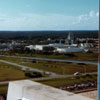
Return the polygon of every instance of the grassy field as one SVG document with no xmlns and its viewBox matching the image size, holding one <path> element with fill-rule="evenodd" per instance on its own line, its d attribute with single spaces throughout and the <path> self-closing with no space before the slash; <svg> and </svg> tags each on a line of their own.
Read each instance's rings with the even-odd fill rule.
<svg viewBox="0 0 100 100">
<path fill-rule="evenodd" d="M 7 94 L 8 86 L 9 85 L 0 85 L 0 94 L 3 95 L 1 94 L 6 95 Z"/>
<path fill-rule="evenodd" d="M 68 75 L 73 74 L 76 72 L 84 73 L 87 72 L 96 72 L 97 70 L 97 66 L 95 65 L 83 65 L 73 64 L 59 63 L 45 63 L 47 64 L 39 63 L 24 63 L 26 64 L 23 63 L 22 65 L 25 65 L 29 67 L 40 69 L 46 71 L 54 72 L 55 73 L 64 75 L 62 74 L 66 75 L 64 74 Z"/>
<path fill-rule="evenodd" d="M 42 61 L 37 63 L 33 63 L 27 60 L 13 58 L 9 58 L 5 57 L 6 58 L 0 58 L 5 60 L 7 61 L 16 63 L 27 66 L 28 67 L 40 69 L 46 71 L 53 72 L 58 74 L 65 75 L 65 74 L 67 75 L 74 74 L 76 72 L 84 73 L 87 72 L 97 72 L 97 65 L 87 65 L 73 64 L 63 63 L 47 62 L 43 61 L 42 63 Z M 0 62 L 0 81 L 7 81 L 14 80 L 27 79 L 27 77 L 25 77 L 24 73 L 20 68 L 10 65 L 3 63 Z M 16 54 L 14 55 L 21 56 L 28 56 L 46 58 L 64 59 L 78 60 L 87 61 L 97 61 L 98 57 L 98 54 L 88 53 L 74 53 L 74 56 L 72 57 L 67 55 L 61 54 L 63 55 L 54 55 L 56 54 L 50 55 L 46 55 L 34 54 L 30 55 L 32 54 L 25 54 L 19 55 L 21 54 Z M 69 85 L 78 84 L 82 82 L 86 82 L 97 81 L 97 75 L 93 75 L 90 77 L 75 77 L 69 78 L 53 79 L 45 81 L 39 81 L 39 82 L 47 85 L 56 87 L 58 86 Z M 7 90 L 8 86 L 4 85 L 5 86 L 0 86 L 0 94 L 6 94 L 7 92 Z"/>
<path fill-rule="evenodd" d="M 20 68 L 10 65 L 0 62 L 0 81 L 7 81 L 14 80 L 25 79 L 28 77 L 25 77 L 23 70 L 22 72 Z"/>
<path fill-rule="evenodd" d="M 4 57 L 1 58 L 1 59 L 12 62 L 16 63 L 20 63 L 24 61 L 26 61 L 21 59 L 16 58 Z"/>
<path fill-rule="evenodd" d="M 42 63 L 42 61 L 37 63 L 32 63 L 31 61 L 25 60 L 14 58 L 3 58 L 4 60 L 17 63 L 23 65 L 33 68 L 40 69 L 46 71 L 53 72 L 59 74 L 63 74 L 61 75 L 66 74 L 67 75 L 74 74 L 76 72 L 84 73 L 87 72 L 97 72 L 97 65 L 86 65 L 74 64 L 62 63 L 48 62 L 43 61 Z"/>
<path fill-rule="evenodd" d="M 66 78 L 56 79 L 52 79 L 44 81 L 37 81 L 40 83 L 44 84 L 55 87 L 67 85 L 71 85 L 83 83 L 92 82 L 97 81 L 97 75 L 93 75 L 91 76 L 84 76 L 78 77 Z"/>
<path fill-rule="evenodd" d="M 98 61 L 98 54 L 97 53 L 71 53 L 71 55 L 70 54 L 59 54 L 57 55 L 57 54 L 52 54 L 52 55 L 45 55 L 45 54 L 35 54 L 33 53 L 33 54 L 18 54 L 18 53 L 14 53 L 14 54 L 12 54 L 12 56 L 15 55 L 15 56 L 39 57 L 39 58 L 68 59 L 68 60 L 79 60 L 79 61 Z M 3 53 L 3 54 L 5 54 L 5 55 L 9 55 L 9 53 Z M 2 54 L 2 53 L 1 53 Z"/>
</svg>

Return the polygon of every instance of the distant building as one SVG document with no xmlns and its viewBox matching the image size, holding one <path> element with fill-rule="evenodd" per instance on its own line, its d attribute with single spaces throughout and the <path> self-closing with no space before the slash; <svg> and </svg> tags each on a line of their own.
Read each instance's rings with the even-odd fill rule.
<svg viewBox="0 0 100 100">
<path fill-rule="evenodd" d="M 62 39 L 60 39 L 60 43 L 56 43 L 45 45 L 36 45 L 32 46 L 34 45 L 27 46 L 25 46 L 31 50 L 33 49 L 37 50 L 41 50 L 42 51 L 44 47 L 54 47 L 55 48 L 54 52 L 65 53 L 79 52 L 87 52 L 89 48 L 86 47 L 90 47 L 89 46 L 88 42 L 84 44 L 81 43 L 79 46 L 79 44 L 75 44 L 74 42 L 75 40 L 74 39 L 74 35 L 71 33 L 69 33 L 67 39 L 65 40 L 65 44 L 62 44 Z"/>
<path fill-rule="evenodd" d="M 22 46 L 22 44 L 20 43 L 16 43 L 15 41 L 11 41 L 13 42 L 9 44 L 9 48 L 11 49 L 15 49 L 23 47 Z"/>
<path fill-rule="evenodd" d="M 33 45 L 27 46 L 25 47 L 30 49 L 31 50 L 35 49 L 33 50 L 38 50 L 42 51 L 44 47 L 54 47 L 55 48 L 54 52 L 64 53 L 77 52 L 86 52 L 86 48 L 85 50 L 84 46 L 80 45 L 83 47 L 77 47 L 77 44 L 68 45 L 57 43 L 53 43 L 55 44 L 42 45 Z"/>
<path fill-rule="evenodd" d="M 55 44 L 50 44 L 47 46 L 51 46 L 56 48 L 57 47 L 64 47 L 65 45 L 66 44 L 57 43 L 53 43 Z"/>
<path fill-rule="evenodd" d="M 71 33 L 69 33 L 67 39 L 65 41 L 66 44 L 70 45 L 74 44 L 74 35 Z"/>
<path fill-rule="evenodd" d="M 25 47 L 31 50 L 35 50 L 35 46 L 33 45 L 30 45 L 28 46 Z"/>
<path fill-rule="evenodd" d="M 35 45 L 35 49 L 38 50 L 42 51 L 45 46 L 48 46 L 46 45 Z"/>
<path fill-rule="evenodd" d="M 30 45 L 25 47 L 28 48 L 31 50 L 38 50 L 42 51 L 44 47 L 49 46 L 47 45 Z"/>
<path fill-rule="evenodd" d="M 56 48 L 56 52 L 63 53 L 74 53 L 77 52 L 75 53 L 80 52 L 86 52 L 85 49 L 81 48 L 71 47 L 67 47 L 69 48 Z"/>
<path fill-rule="evenodd" d="M 9 51 L 9 45 L 5 43 L 1 44 L 0 45 L 0 51 Z"/>
</svg>

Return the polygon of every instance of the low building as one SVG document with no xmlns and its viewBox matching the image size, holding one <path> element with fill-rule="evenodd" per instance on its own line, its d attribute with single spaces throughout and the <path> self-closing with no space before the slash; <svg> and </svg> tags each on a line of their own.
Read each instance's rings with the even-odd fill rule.
<svg viewBox="0 0 100 100">
<path fill-rule="evenodd" d="M 55 52 L 64 53 L 72 53 L 77 52 L 75 53 L 80 52 L 86 52 L 86 50 L 82 48 L 72 47 L 69 47 L 65 48 L 56 48 Z"/>
<path fill-rule="evenodd" d="M 38 50 L 42 51 L 44 47 L 49 46 L 47 45 L 30 45 L 25 47 L 28 48 L 31 50 Z"/>
<path fill-rule="evenodd" d="M 65 45 L 66 44 L 57 43 L 53 43 L 55 44 L 50 44 L 47 46 L 58 47 L 64 47 Z"/>
<path fill-rule="evenodd" d="M 0 45 L 0 51 L 9 51 L 9 45 L 5 43 L 1 44 Z"/>
<path fill-rule="evenodd" d="M 86 50 L 84 46 L 78 47 L 77 44 L 67 45 L 59 43 L 53 43 L 55 44 L 41 45 L 33 45 L 27 46 L 25 47 L 30 49 L 31 50 L 35 49 L 33 50 L 38 50 L 42 51 L 44 47 L 51 47 L 55 48 L 54 52 L 65 53 L 79 52 L 86 52 Z"/>
<path fill-rule="evenodd" d="M 35 49 L 38 50 L 42 51 L 45 46 L 48 46 L 46 45 L 35 45 Z"/>
<path fill-rule="evenodd" d="M 25 47 L 31 50 L 35 50 L 35 46 L 33 45 L 30 45 L 28 46 Z"/>
</svg>

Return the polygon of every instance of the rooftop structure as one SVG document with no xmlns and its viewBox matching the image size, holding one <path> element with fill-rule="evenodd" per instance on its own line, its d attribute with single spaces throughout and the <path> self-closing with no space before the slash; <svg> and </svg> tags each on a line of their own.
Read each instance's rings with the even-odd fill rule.
<svg viewBox="0 0 100 100">
<path fill-rule="evenodd" d="M 74 34 L 70 33 L 69 32 L 67 39 L 66 38 L 66 43 L 70 45 L 74 43 Z"/>
<path fill-rule="evenodd" d="M 87 97 L 82 96 L 77 94 L 73 94 L 73 93 L 61 90 L 48 86 L 35 82 L 27 80 L 23 80 L 25 81 L 18 81 L 10 82 L 9 85 L 8 91 L 7 100 L 93 100 Z"/>
</svg>

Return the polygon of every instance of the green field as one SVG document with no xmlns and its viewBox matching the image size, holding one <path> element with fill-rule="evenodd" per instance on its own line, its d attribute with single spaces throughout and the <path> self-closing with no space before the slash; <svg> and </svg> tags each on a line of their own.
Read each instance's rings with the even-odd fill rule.
<svg viewBox="0 0 100 100">
<path fill-rule="evenodd" d="M 86 65 L 74 64 L 62 63 L 48 62 L 44 61 L 40 61 L 37 63 L 32 63 L 31 61 L 27 60 L 23 59 L 25 60 L 21 59 L 13 58 L 8 58 L 6 57 L 2 59 L 4 59 L 4 60 L 17 63 L 23 65 L 27 66 L 28 67 L 39 69 L 46 71 L 52 72 L 63 75 L 63 74 L 66 75 L 64 74 L 68 75 L 73 74 L 76 72 L 84 73 L 97 72 L 97 65 Z"/>
<path fill-rule="evenodd" d="M 9 85 L 0 85 L 0 95 L 2 95 L 3 93 L 3 95 L 7 94 L 8 86 Z"/>
<path fill-rule="evenodd" d="M 21 65 L 24 65 L 28 67 L 40 69 L 46 71 L 53 72 L 58 74 L 65 75 L 65 74 L 68 75 L 74 74 L 76 72 L 84 73 L 87 72 L 85 73 L 92 72 L 97 72 L 97 65 L 84 65 L 76 64 L 62 63 L 48 62 L 44 61 L 40 61 L 37 63 L 32 63 L 31 61 L 23 59 L 10 58 L 6 57 L 1 57 L 1 59 L 11 62 L 17 63 Z M 24 75 L 26 73 L 22 71 L 21 68 L 16 67 L 8 64 L 2 63 L 0 61 L 0 81 L 7 81 L 14 80 L 27 79 L 29 78 Z M 50 55 L 34 54 L 14 54 L 12 55 L 21 56 L 27 56 L 46 58 L 64 59 L 78 60 L 87 61 L 97 61 L 98 57 L 98 54 L 88 53 L 74 53 L 74 56 L 72 57 L 64 54 L 58 55 L 52 54 L 54 55 Z M 86 82 L 97 81 L 97 75 L 91 75 L 93 76 L 88 77 L 90 76 L 77 77 L 67 78 L 54 79 L 43 81 L 39 81 L 39 82 L 47 85 L 56 87 L 58 86 L 69 85 L 78 84 L 82 82 Z M 0 94 L 6 94 L 7 92 L 7 90 L 8 86 L 6 85 L 2 86 L 0 86 Z M 8 53 L 7 55 L 9 55 Z"/>
<path fill-rule="evenodd" d="M 76 72 L 84 73 L 87 72 L 85 73 L 92 72 L 97 72 L 97 66 L 95 65 L 83 65 L 73 64 L 59 63 L 45 63 L 47 64 L 41 63 L 24 63 L 26 64 L 23 63 L 22 65 L 28 66 L 28 67 L 40 69 L 46 71 L 52 72 L 63 75 L 63 74 L 66 75 L 64 74 L 68 75 L 73 74 Z"/>
<path fill-rule="evenodd" d="M 92 82 L 97 81 L 97 75 L 93 75 L 89 76 L 85 76 L 75 77 L 67 78 L 53 79 L 42 81 L 36 81 L 38 82 L 49 86 L 56 87 L 67 85 L 71 85 L 83 83 Z M 8 86 L 6 85 L 0 85 L 0 94 L 6 94 L 8 89 Z"/>
<path fill-rule="evenodd" d="M 89 76 L 85 76 L 77 77 L 66 78 L 56 79 L 52 79 L 44 81 L 37 81 L 40 83 L 44 84 L 55 87 L 67 85 L 71 85 L 78 84 L 82 83 L 91 82 L 97 81 L 97 75 L 93 75 Z"/>
<path fill-rule="evenodd" d="M 40 54 L 33 54 L 35 53 L 29 54 L 24 54 L 12 53 L 11 56 L 14 56 L 12 55 L 17 56 L 22 56 L 33 57 L 46 58 L 60 59 L 64 59 L 73 60 L 86 61 L 98 61 L 98 54 L 96 53 L 78 53 L 64 54 L 54 54 L 50 55 Z M 1 53 L 0 51 L 0 54 L 9 55 L 11 55 L 7 52 L 5 53 Z"/>
<path fill-rule="evenodd" d="M 0 58 L 0 59 L 5 60 L 10 62 L 19 63 L 24 61 L 21 59 L 13 58 L 7 57 L 4 57 Z"/>
<path fill-rule="evenodd" d="M 7 64 L 0 62 L 0 81 L 7 81 L 14 80 L 25 79 L 28 77 L 25 77 L 23 70 L 22 72 L 20 68 Z"/>
</svg>

